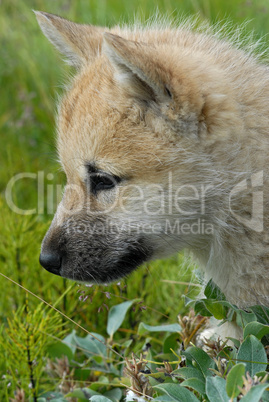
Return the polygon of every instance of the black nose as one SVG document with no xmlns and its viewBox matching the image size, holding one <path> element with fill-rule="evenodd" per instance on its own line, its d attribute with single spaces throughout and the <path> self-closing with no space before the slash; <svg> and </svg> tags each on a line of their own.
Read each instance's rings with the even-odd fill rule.
<svg viewBox="0 0 269 402">
<path fill-rule="evenodd" d="M 61 256 L 55 252 L 51 253 L 41 253 L 39 259 L 40 264 L 47 270 L 52 273 L 58 275 L 60 275 L 61 263 Z"/>
</svg>

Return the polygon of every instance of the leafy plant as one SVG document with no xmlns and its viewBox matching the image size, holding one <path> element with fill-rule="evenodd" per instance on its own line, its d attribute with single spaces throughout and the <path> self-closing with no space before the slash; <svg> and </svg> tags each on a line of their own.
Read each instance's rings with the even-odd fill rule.
<svg viewBox="0 0 269 402">
<path fill-rule="evenodd" d="M 32 397 L 35 401 L 40 390 L 40 384 L 45 365 L 46 351 L 48 346 L 56 336 L 61 336 L 64 332 L 62 329 L 62 322 L 57 314 L 47 311 L 41 302 L 34 311 L 29 309 L 27 297 L 26 303 L 8 319 L 8 326 L 2 326 L 0 336 L 1 364 L 4 373 L 3 377 L 4 387 L 7 395 L 23 391 L 25 397 Z"/>
<path fill-rule="evenodd" d="M 129 308 L 134 308 L 140 301 L 134 300 L 116 305 L 111 308 L 108 315 L 107 329 L 108 339 L 97 333 L 90 333 L 85 337 L 81 337 L 74 331 L 62 340 L 48 346 L 46 350 L 49 359 L 46 370 L 52 379 L 53 391 L 39 394 L 39 401 L 52 400 L 67 401 L 71 399 L 78 401 L 94 400 L 120 402 L 127 392 L 127 401 L 137 399 L 163 401 L 207 401 L 211 402 L 222 401 L 226 402 L 239 400 L 255 402 L 269 400 L 268 363 L 268 344 L 265 338 L 269 330 L 269 326 L 263 323 L 269 310 L 260 306 L 254 306 L 248 313 L 247 324 L 242 318 L 241 311 L 236 306 L 230 305 L 212 282 L 206 286 L 205 298 L 192 302 L 199 316 L 195 316 L 192 308 L 186 317 L 179 316 L 179 322 L 156 326 L 151 326 L 141 322 L 136 331 L 131 337 L 122 337 L 114 341 L 114 334 L 125 326 Z M 205 326 L 200 325 L 204 314 L 219 316 L 220 306 L 225 306 L 224 320 L 230 320 L 232 310 L 234 319 L 240 316 L 239 324 L 244 324 L 242 339 L 234 340 L 232 347 L 221 340 L 205 340 L 201 345 L 201 332 Z M 211 311 L 205 310 L 205 306 L 210 306 Z"/>
</svg>

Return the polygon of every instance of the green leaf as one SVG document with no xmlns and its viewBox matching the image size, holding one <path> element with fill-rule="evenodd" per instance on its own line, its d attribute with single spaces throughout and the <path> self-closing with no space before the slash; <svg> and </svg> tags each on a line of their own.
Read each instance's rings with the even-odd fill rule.
<svg viewBox="0 0 269 402">
<path fill-rule="evenodd" d="M 200 314 L 201 315 L 207 317 L 211 317 L 213 315 L 208 309 L 205 303 L 205 300 L 207 299 L 203 299 L 196 301 L 196 302 L 194 306 L 194 310 L 196 315 Z"/>
<path fill-rule="evenodd" d="M 130 347 L 130 346 L 133 342 L 133 339 L 128 339 L 128 340 L 120 344 L 116 344 L 116 345 L 121 347 L 122 348 L 126 348 L 126 349 Z"/>
<path fill-rule="evenodd" d="M 131 382 L 130 378 L 124 377 L 116 377 L 111 380 L 113 381 L 110 381 L 110 385 L 113 386 L 126 388 L 127 387 L 131 388 Z"/>
<path fill-rule="evenodd" d="M 64 399 L 64 397 L 62 393 L 53 391 L 50 391 L 43 394 L 42 394 L 40 398 L 38 398 L 38 402 L 41 402 L 41 399 L 44 399 L 46 401 L 50 400 L 48 401 L 59 399 L 65 400 L 66 401 L 66 399 Z"/>
<path fill-rule="evenodd" d="M 232 368 L 229 372 L 226 381 L 226 388 L 227 394 L 229 397 L 233 399 L 239 395 L 240 391 L 238 387 L 242 387 L 243 385 L 243 377 L 245 374 L 245 364 L 241 363 L 239 363 L 232 367 Z"/>
<path fill-rule="evenodd" d="M 239 401 L 241 402 L 259 402 L 263 394 L 268 386 L 268 382 L 267 384 L 260 384 L 251 388 L 249 392 Z"/>
<path fill-rule="evenodd" d="M 111 399 L 108 398 L 102 395 L 96 395 L 92 396 L 89 400 L 93 402 L 111 402 Z"/>
<path fill-rule="evenodd" d="M 98 380 L 93 382 L 90 387 L 90 389 L 99 393 L 98 390 L 105 388 L 107 389 L 108 387 L 113 386 L 118 387 L 122 387 L 125 385 L 129 387 L 131 386 L 131 383 L 129 378 L 119 377 L 118 378 L 114 378 L 112 381 L 107 379 L 102 381 L 98 379 Z"/>
<path fill-rule="evenodd" d="M 237 360 L 240 361 L 246 362 L 246 372 L 247 370 L 252 378 L 256 373 L 265 369 L 267 362 L 267 356 L 264 347 L 260 341 L 253 335 L 248 335 L 240 347 L 237 356 Z"/>
<path fill-rule="evenodd" d="M 206 394 L 210 402 L 229 402 L 229 398 L 226 392 L 226 383 L 224 379 L 220 377 L 216 376 L 217 377 L 207 377 L 206 380 Z"/>
<path fill-rule="evenodd" d="M 227 339 L 232 341 L 233 342 L 235 347 L 238 348 L 240 347 L 240 341 L 238 339 L 231 337 L 227 337 Z"/>
<path fill-rule="evenodd" d="M 256 316 L 258 322 L 265 324 L 265 325 L 268 324 L 269 320 L 269 308 L 261 305 L 257 305 L 255 306 L 251 306 L 251 308 L 250 308 Z"/>
<path fill-rule="evenodd" d="M 177 333 L 171 333 L 173 334 L 169 334 L 165 339 L 163 345 L 163 353 L 171 353 L 171 349 L 174 350 L 176 350 L 179 346 L 179 334 Z"/>
<path fill-rule="evenodd" d="M 74 370 L 74 374 L 77 381 L 87 381 L 89 378 L 92 372 L 92 370 L 88 368 L 75 368 Z"/>
<path fill-rule="evenodd" d="M 217 301 L 211 300 L 205 300 L 204 302 L 206 307 L 210 313 L 212 313 L 215 318 L 219 320 L 226 318 L 227 312 L 227 307 Z"/>
<path fill-rule="evenodd" d="M 76 380 L 81 381 L 86 381 L 90 376 L 92 372 L 92 369 L 86 368 L 75 368 L 74 371 L 74 373 Z"/>
<path fill-rule="evenodd" d="M 100 383 L 109 385 L 110 383 L 110 381 L 108 377 L 104 375 L 102 375 L 98 378 L 99 379 L 91 384 L 91 388 L 98 382 Z"/>
<path fill-rule="evenodd" d="M 245 311 L 240 309 L 236 309 L 236 324 L 244 329 L 247 324 L 251 322 L 256 321 L 256 315 L 251 311 Z"/>
<path fill-rule="evenodd" d="M 185 351 L 181 353 L 186 356 L 187 362 L 187 366 L 191 365 L 198 368 L 203 375 L 204 377 L 211 376 L 213 372 L 208 369 L 211 368 L 216 368 L 214 361 L 210 358 L 206 352 L 199 348 L 192 346 L 194 347 L 190 347 Z"/>
<path fill-rule="evenodd" d="M 186 296 L 187 295 L 182 295 L 182 297 L 184 300 L 185 307 L 186 306 L 190 306 L 196 302 L 196 300 L 194 299 L 192 299 Z"/>
<path fill-rule="evenodd" d="M 269 325 L 265 325 L 261 323 L 257 322 L 249 322 L 244 329 L 244 340 L 248 335 L 252 334 L 253 335 L 260 340 L 266 335 L 269 334 Z"/>
<path fill-rule="evenodd" d="M 258 322 L 262 323 L 263 324 L 268 325 L 269 321 L 269 308 L 261 305 L 257 305 L 259 306 L 252 306 L 251 309 L 255 314 Z M 265 339 L 262 341 L 266 340 L 266 343 L 269 344 L 269 335 L 265 335 Z"/>
<path fill-rule="evenodd" d="M 205 381 L 205 378 L 201 371 L 197 368 L 191 367 L 183 367 L 173 371 L 171 374 L 172 376 L 181 378 L 186 379 L 195 378 Z"/>
<path fill-rule="evenodd" d="M 228 310 L 226 320 L 230 322 L 235 322 L 236 318 L 236 311 L 238 310 L 235 306 L 231 305 L 230 306 L 229 308 L 228 306 Z"/>
<path fill-rule="evenodd" d="M 108 398 L 114 402 L 119 402 L 122 397 L 122 390 L 119 388 L 114 388 L 104 393 L 104 396 Z"/>
<path fill-rule="evenodd" d="M 151 362 L 156 361 L 155 358 L 154 350 L 151 348 L 150 348 L 147 353 L 147 359 L 149 362 L 148 361 L 147 366 L 151 371 L 152 372 L 156 372 L 156 368 L 159 367 L 159 366 L 154 363 L 150 363 L 151 360 Z"/>
<path fill-rule="evenodd" d="M 162 391 L 165 393 L 175 401 L 182 402 L 198 402 L 198 400 L 192 392 L 185 388 L 180 386 L 179 384 L 159 384 L 161 385 L 156 385 L 152 388 L 157 389 Z"/>
<path fill-rule="evenodd" d="M 76 335 L 75 336 L 75 341 L 77 345 L 87 357 L 95 357 L 95 359 L 98 363 L 102 363 L 104 357 L 105 358 L 106 358 L 107 352 L 107 348 L 105 344 L 105 338 L 99 334 L 93 333 L 91 334 L 93 335 L 89 334 L 83 338 Z"/>
<path fill-rule="evenodd" d="M 222 300 L 226 300 L 225 296 L 221 291 L 218 286 L 213 283 L 212 278 L 207 284 L 205 288 L 204 293 L 208 300 L 209 299 Z"/>
<path fill-rule="evenodd" d="M 47 351 L 50 358 L 60 358 L 64 356 L 68 356 L 67 357 L 70 362 L 73 358 L 73 353 L 70 347 L 64 343 L 60 341 L 57 342 L 52 344 L 47 347 Z"/>
<path fill-rule="evenodd" d="M 269 391 L 267 390 L 265 390 L 262 395 L 262 402 L 269 402 Z"/>
<path fill-rule="evenodd" d="M 179 332 L 181 331 L 181 327 L 178 323 L 165 325 L 151 326 L 146 324 L 142 322 L 139 325 L 138 330 L 138 334 L 141 335 L 142 335 L 147 332 Z"/>
<path fill-rule="evenodd" d="M 155 355 L 155 359 L 159 361 L 169 361 L 167 362 L 178 361 L 179 363 L 179 359 L 171 352 L 169 353 L 165 353 L 157 354 Z"/>
<path fill-rule="evenodd" d="M 76 350 L 76 343 L 75 339 L 76 331 L 74 330 L 64 338 L 62 342 L 69 346 L 73 353 L 74 354 Z"/>
<path fill-rule="evenodd" d="M 217 355 L 217 358 L 225 358 L 227 360 L 236 360 L 236 357 L 237 353 L 236 348 L 233 348 L 229 346 L 225 346 Z M 240 347 L 240 344 L 239 345 Z"/>
<path fill-rule="evenodd" d="M 154 401 L 169 402 L 174 402 L 174 399 L 168 395 L 164 394 L 166 395 L 157 396 L 159 397 L 154 398 Z"/>
<path fill-rule="evenodd" d="M 181 383 L 180 385 L 186 387 L 190 388 L 196 391 L 201 394 L 204 394 L 205 392 L 205 381 L 197 378 L 189 378 Z"/>
<path fill-rule="evenodd" d="M 269 372 L 267 371 L 261 371 L 255 374 L 258 378 L 262 380 L 266 375 L 269 375 Z M 268 386 L 269 388 L 269 385 Z"/>
<path fill-rule="evenodd" d="M 148 378 L 151 386 L 157 385 L 161 383 L 174 383 L 173 378 L 166 374 L 167 373 L 162 372 L 158 372 L 156 373 L 148 374 L 144 374 L 144 376 Z"/>
<path fill-rule="evenodd" d="M 77 398 L 82 401 L 84 400 L 88 401 L 90 397 L 94 396 L 95 395 L 101 395 L 100 393 L 90 389 L 91 388 L 85 388 L 81 389 L 76 389 L 66 395 L 64 395 L 68 398 Z"/>
<path fill-rule="evenodd" d="M 114 306 L 110 309 L 108 314 L 107 331 L 108 335 L 112 338 L 114 334 L 118 329 L 121 325 L 124 320 L 125 317 L 128 310 L 138 299 L 134 299 L 134 300 L 124 302 L 120 304 Z"/>
<path fill-rule="evenodd" d="M 196 302 L 194 307 L 196 314 L 200 314 L 204 316 L 212 316 L 213 314 L 210 310 L 210 309 L 217 313 L 216 314 L 224 315 L 225 316 L 221 318 L 225 318 L 229 319 L 229 309 L 232 317 L 234 314 L 238 309 L 233 305 L 225 300 L 219 300 L 205 299 L 201 299 Z"/>
</svg>

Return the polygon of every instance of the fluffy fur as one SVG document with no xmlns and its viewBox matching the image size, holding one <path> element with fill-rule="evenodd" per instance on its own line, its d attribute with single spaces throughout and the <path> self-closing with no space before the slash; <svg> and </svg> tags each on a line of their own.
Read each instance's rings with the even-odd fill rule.
<svg viewBox="0 0 269 402">
<path fill-rule="evenodd" d="M 194 29 L 190 23 L 175 27 L 165 23 L 116 27 L 111 29 L 77 24 L 44 12 L 36 12 L 37 19 L 45 35 L 76 69 L 77 73 L 59 106 L 57 146 L 60 160 L 67 177 L 67 186 L 61 203 L 42 245 L 41 264 L 54 273 L 77 280 L 104 282 L 117 279 L 129 273 L 144 261 L 169 255 L 184 248 L 190 250 L 204 272 L 206 279 L 212 278 L 229 300 L 243 307 L 259 303 L 269 306 L 268 167 L 269 95 L 269 68 L 252 52 L 253 45 L 240 46 L 240 40 L 223 39 L 223 33 L 215 29 Z M 104 174 L 108 177 L 107 187 L 104 186 Z"/>
</svg>

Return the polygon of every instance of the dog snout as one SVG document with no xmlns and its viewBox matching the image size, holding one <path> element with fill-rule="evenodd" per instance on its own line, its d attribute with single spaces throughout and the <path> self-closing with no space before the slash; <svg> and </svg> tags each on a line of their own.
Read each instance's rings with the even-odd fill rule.
<svg viewBox="0 0 269 402">
<path fill-rule="evenodd" d="M 60 275 L 61 266 L 62 262 L 62 257 L 59 252 L 55 251 L 52 251 L 48 252 L 41 252 L 39 259 L 40 264 L 48 271 L 56 275 Z"/>
</svg>

